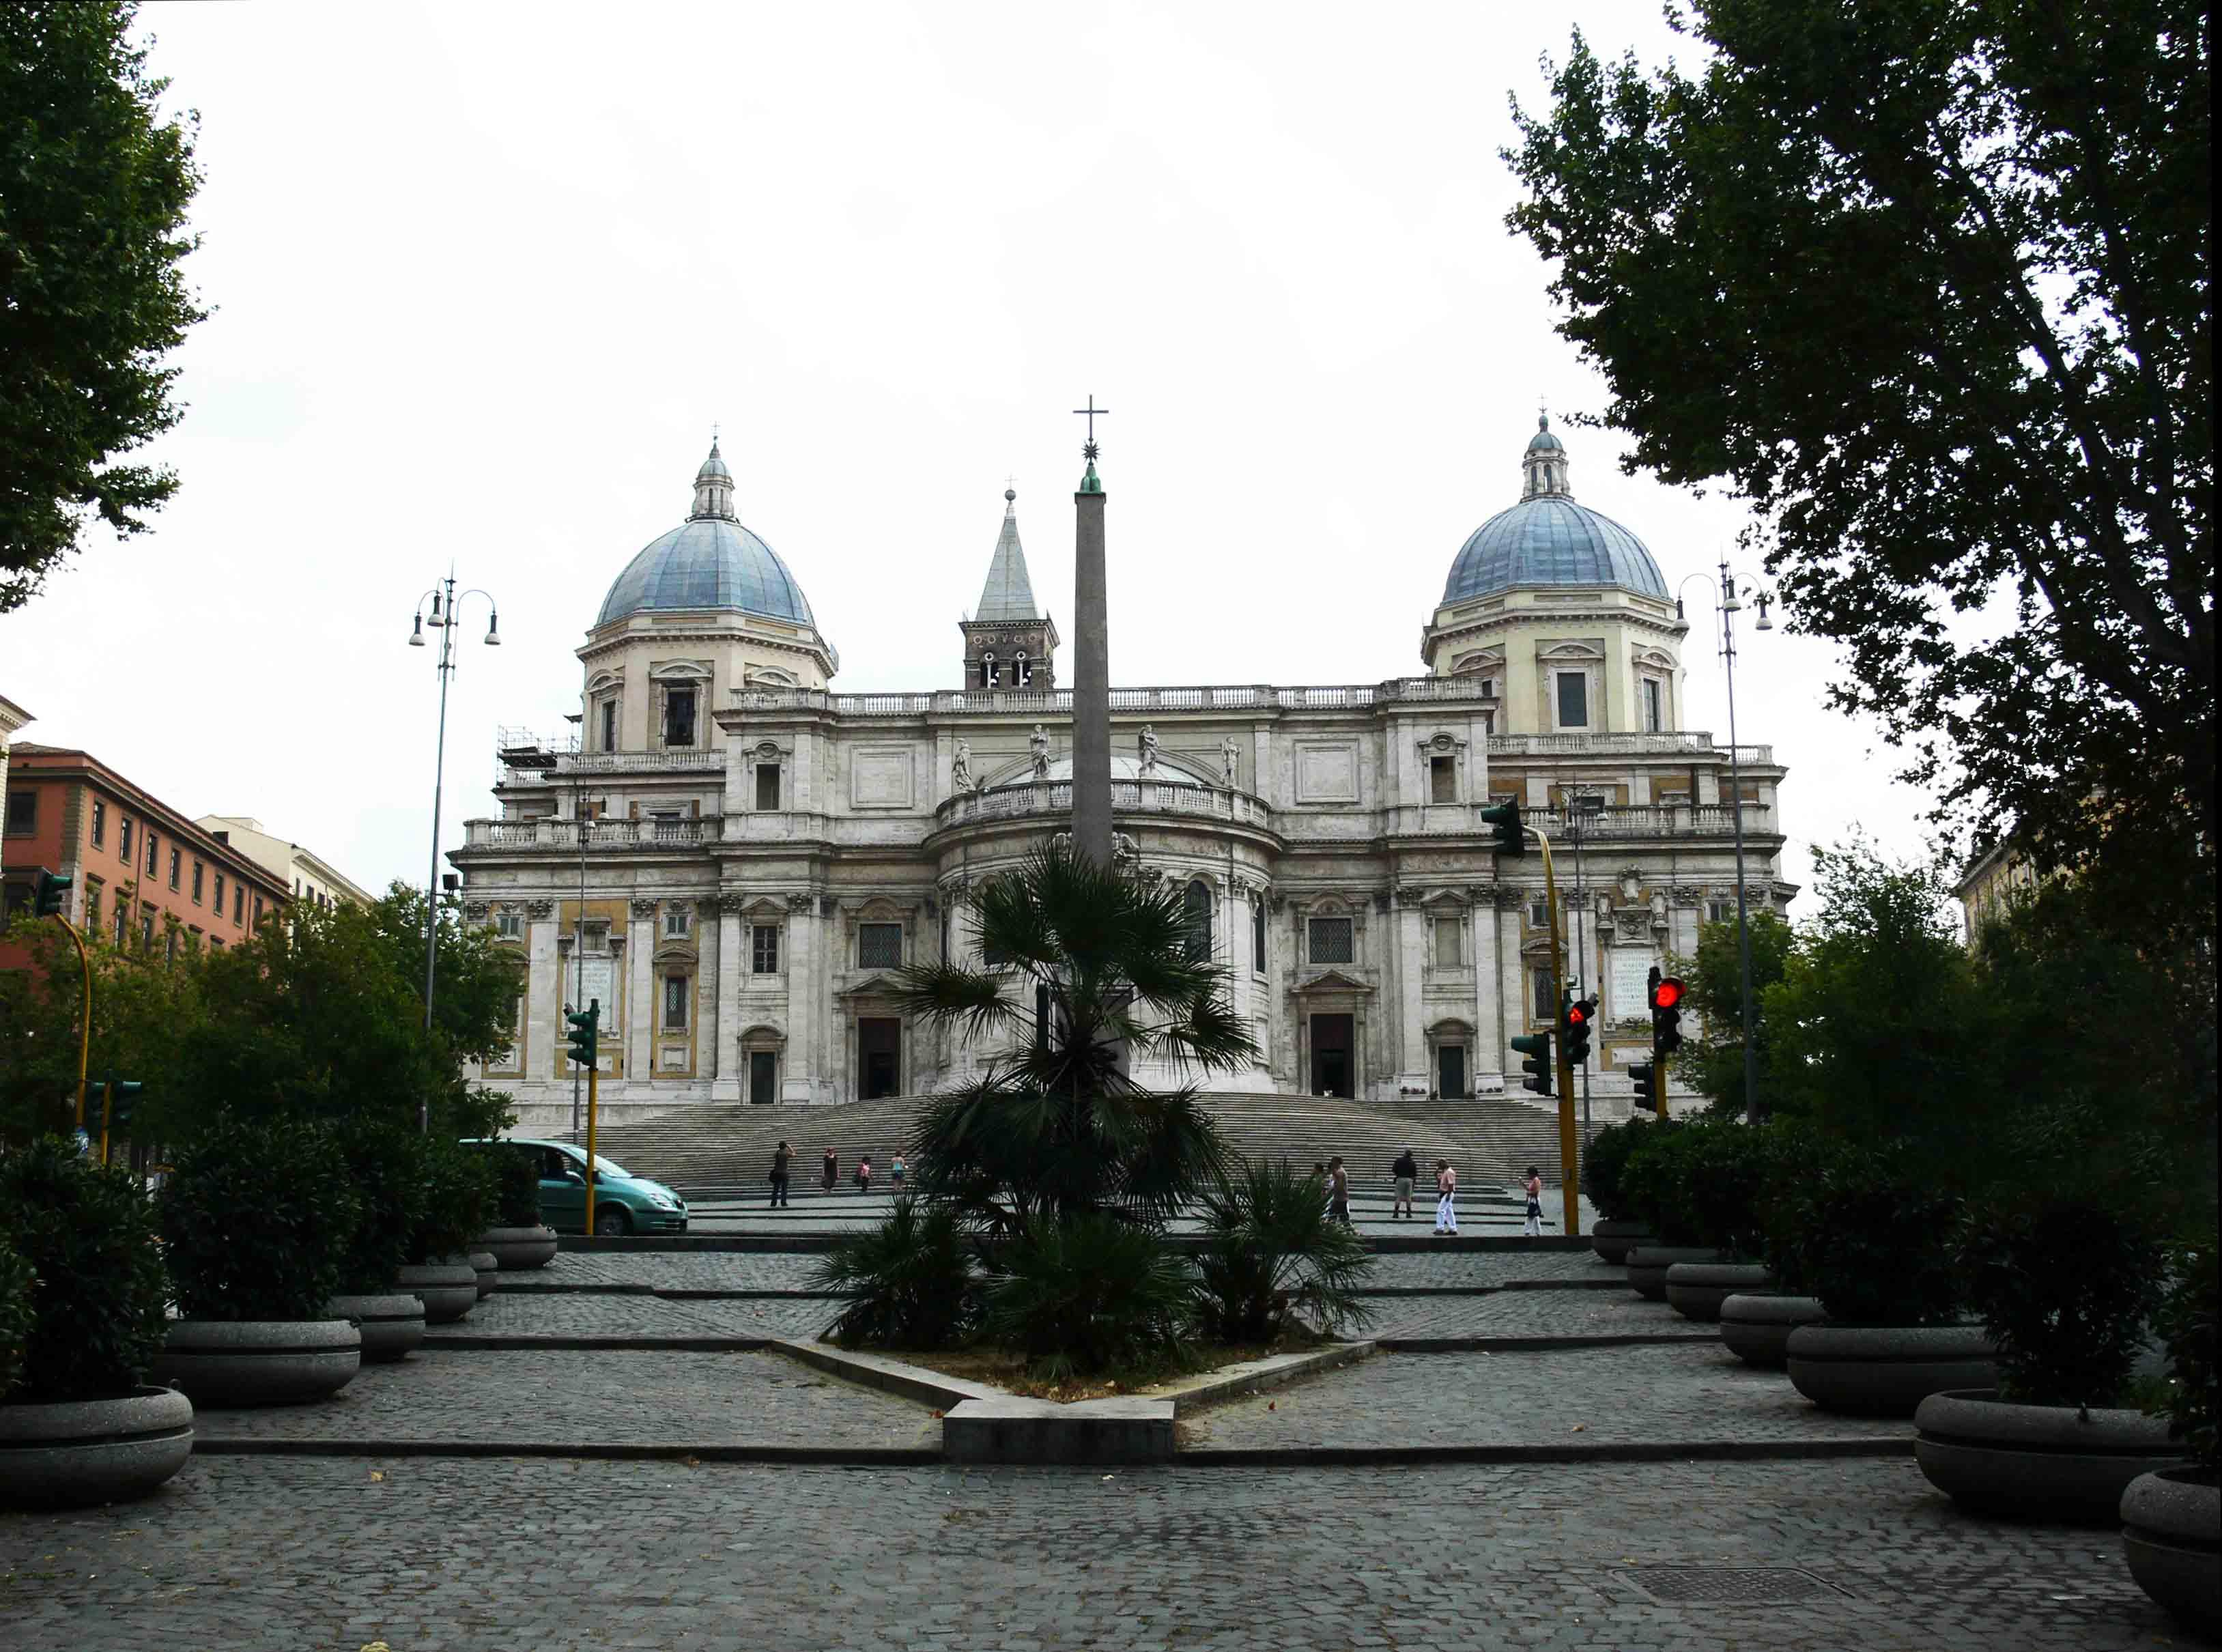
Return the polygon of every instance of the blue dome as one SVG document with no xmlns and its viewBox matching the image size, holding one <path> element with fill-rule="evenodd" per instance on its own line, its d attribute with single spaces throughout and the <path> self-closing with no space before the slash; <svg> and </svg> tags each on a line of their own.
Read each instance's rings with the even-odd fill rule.
<svg viewBox="0 0 2222 1652">
<path fill-rule="evenodd" d="M 611 587 L 595 624 L 602 626 L 638 612 L 657 610 L 735 609 L 815 627 L 808 601 L 780 557 L 761 538 L 738 523 L 719 517 L 697 517 L 651 542 L 632 559 Z"/>
<path fill-rule="evenodd" d="M 1664 580 L 1650 553 L 1635 534 L 1612 520 L 1560 494 L 1528 498 L 1491 518 L 1472 535 L 1455 559 L 1441 600 L 1446 606 L 1526 586 L 1620 587 L 1663 600 L 1668 596 Z"/>
</svg>

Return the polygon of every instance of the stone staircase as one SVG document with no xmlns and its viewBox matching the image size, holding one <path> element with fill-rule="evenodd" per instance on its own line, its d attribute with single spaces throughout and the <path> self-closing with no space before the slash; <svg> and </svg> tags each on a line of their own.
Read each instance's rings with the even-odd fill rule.
<svg viewBox="0 0 2222 1652">
<path fill-rule="evenodd" d="M 1202 1098 L 1236 1153 L 1254 1162 L 1284 1159 L 1302 1169 L 1340 1153 L 1349 1166 L 1355 1191 L 1385 1189 L 1394 1159 L 1408 1146 L 1422 1163 L 1422 1194 L 1430 1189 L 1434 1159 L 1448 1159 L 1470 1190 L 1510 1184 L 1533 1163 L 1552 1185 L 1558 1182 L 1558 1128 L 1554 1115 L 1518 1103 L 1488 1098 L 1446 1101 L 1404 1100 L 1393 1110 L 1353 1101 L 1289 1094 L 1214 1092 Z M 784 1138 L 794 1150 L 796 1190 L 816 1185 L 825 1149 L 835 1149 L 845 1184 L 861 1153 L 872 1157 L 876 1188 L 884 1187 L 892 1155 L 907 1141 L 924 1098 L 913 1096 L 816 1107 L 700 1106 L 598 1131 L 598 1149 L 633 1172 L 667 1183 L 691 1198 L 763 1190 L 775 1144 Z"/>
</svg>

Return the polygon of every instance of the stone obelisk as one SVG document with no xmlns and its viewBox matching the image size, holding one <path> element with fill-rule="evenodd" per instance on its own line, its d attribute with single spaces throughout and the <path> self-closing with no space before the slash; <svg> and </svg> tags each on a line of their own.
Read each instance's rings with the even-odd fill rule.
<svg viewBox="0 0 2222 1652">
<path fill-rule="evenodd" d="M 1092 434 L 1092 418 L 1109 411 L 1094 408 L 1092 394 L 1087 408 L 1075 411 L 1089 418 L 1089 437 L 1083 451 L 1088 465 L 1076 495 L 1076 648 L 1073 679 L 1072 833 L 1076 853 L 1108 870 L 1113 863 L 1105 522 L 1106 495 L 1095 467 L 1099 450 Z"/>
</svg>

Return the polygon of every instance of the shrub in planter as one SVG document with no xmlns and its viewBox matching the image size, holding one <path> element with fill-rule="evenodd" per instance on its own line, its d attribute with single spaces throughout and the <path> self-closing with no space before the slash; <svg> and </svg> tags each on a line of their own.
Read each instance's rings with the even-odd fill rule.
<svg viewBox="0 0 2222 1652">
<path fill-rule="evenodd" d="M 1195 1286 L 1188 1268 L 1149 1230 L 1102 1214 L 1034 1218 L 998 1251 L 987 1299 L 986 1329 L 994 1340 L 1025 1352 L 1036 1372 L 1054 1380 L 1076 1372 L 1148 1366 L 1177 1360 L 1196 1322 Z"/>
<path fill-rule="evenodd" d="M 459 1142 L 436 1138 L 426 1143 L 424 1176 L 424 1198 L 410 1236 L 407 1260 L 415 1264 L 431 1264 L 467 1254 L 472 1241 L 486 1228 L 495 1207 L 496 1172 L 490 1157 Z"/>
<path fill-rule="evenodd" d="M 2120 1502 L 2125 1559 L 2134 1577 L 2146 1593 L 2176 1616 L 2212 1635 L 2222 1634 L 2222 1393 L 2218 1393 L 2217 1337 L 2218 1239 L 2211 1228 L 2200 1241 L 2177 1250 L 2175 1277 L 2156 1322 L 2168 1350 L 2168 1392 L 2157 1409 L 2168 1420 L 2169 1435 L 2191 1458 L 2190 1467 L 2149 1473 L 2131 1483 Z"/>
<path fill-rule="evenodd" d="M 338 1140 L 323 1127 L 279 1119 L 249 1121 L 227 1112 L 217 1115 L 179 1149 L 155 1203 L 174 1296 L 184 1318 L 169 1328 L 157 1372 L 204 1404 L 254 1404 L 323 1398 L 352 1379 L 360 1364 L 361 1338 L 354 1327 L 328 1310 L 361 1215 Z"/>
<path fill-rule="evenodd" d="M 1602 1128 L 1593 1136 L 1580 1159 L 1582 1187 L 1601 1217 L 1617 1221 L 1638 1218 L 1639 1214 L 1627 1190 L 1623 1172 L 1629 1160 L 1650 1133 L 1658 1129 L 1657 1121 L 1633 1119 Z"/>
<path fill-rule="evenodd" d="M 399 1121 L 367 1116 L 340 1126 L 336 1134 L 358 1203 L 357 1218 L 342 1253 L 339 1289 L 324 1304 L 327 1314 L 355 1322 L 363 1339 L 362 1359 L 376 1362 L 403 1359 L 421 1343 L 424 1334 L 424 1310 L 421 1298 L 394 1288 L 398 1269 L 405 1263 L 412 1232 L 420 1220 L 425 1193 L 424 1138 Z"/>
<path fill-rule="evenodd" d="M 832 1327 L 836 1341 L 925 1350 L 945 1347 L 963 1340 L 977 1325 L 982 1306 L 980 1272 L 961 1221 L 952 1206 L 923 1203 L 911 1196 L 898 1197 L 887 1220 L 878 1228 L 840 1240 L 819 1265 L 817 1288 L 856 1293 Z"/>
<path fill-rule="evenodd" d="M 1284 1160 L 1273 1165 L 1245 1165 L 1206 1192 L 1202 1204 L 1208 1241 L 1197 1261 L 1200 1310 L 1205 1328 L 1224 1341 L 1271 1343 L 1309 1317 L 1330 1336 L 1366 1322 L 1372 1313 L 1356 1292 L 1372 1265 L 1371 1255 L 1352 1226 L 1328 1216 L 1316 1178 L 1297 1173 Z"/>
<path fill-rule="evenodd" d="M 1677 1220 L 1695 1244 L 1711 1247 L 1722 1259 L 1756 1257 L 1761 1251 L 1759 1215 L 1773 1144 L 1768 1128 L 1748 1126 L 1731 1118 L 1712 1118 L 1692 1125 L 1681 1135 L 1667 1158 L 1672 1183 L 1671 1200 L 1678 1211 Z"/>
<path fill-rule="evenodd" d="M 494 1227 L 511 1228 L 537 1228 L 543 1225 L 539 1203 L 540 1165 L 537 1150 L 511 1143 L 487 1143 L 483 1149 L 491 1159 L 494 1173 Z"/>
<path fill-rule="evenodd" d="M 1671 1238 L 1660 1226 L 1672 1197 L 1673 1150 L 1689 1127 L 1673 1120 L 1636 1127 L 1641 1132 L 1630 1146 L 1619 1170 L 1619 1191 L 1627 1216 L 1644 1222 L 1661 1243 L 1685 1244 L 1691 1241 L 1686 1237 Z"/>
<path fill-rule="evenodd" d="M 2218 1253 L 2222 1247 L 2211 1233 L 2200 1242 L 2176 1247 L 2172 1256 L 2174 1280 L 2162 1302 L 2155 1324 L 2167 1351 L 2167 1394 L 2157 1410 L 2168 1419 L 2170 1438 L 2180 1443 L 2194 1463 L 2210 1473 L 2222 1470 L 2222 1378 L 2218 1378 Z"/>
<path fill-rule="evenodd" d="M 148 1204 L 138 1182 L 122 1169 L 100 1169 L 59 1138 L 45 1138 L 0 1157 L 0 1209 L 6 1210 L 12 1247 L 0 1265 L 0 1502 L 14 1506 L 51 1506 L 116 1501 L 148 1493 L 177 1473 L 191 1451 L 193 1408 L 183 1394 L 141 1385 L 163 1343 L 165 1283 Z"/>
</svg>

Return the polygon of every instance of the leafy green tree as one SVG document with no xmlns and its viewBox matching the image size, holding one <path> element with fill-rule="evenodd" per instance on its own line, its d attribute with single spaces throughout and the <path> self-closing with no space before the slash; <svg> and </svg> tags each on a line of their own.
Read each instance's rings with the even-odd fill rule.
<svg viewBox="0 0 2222 1652">
<path fill-rule="evenodd" d="M 1845 644 L 1851 668 L 1831 691 L 1837 706 L 1877 715 L 1918 780 L 1941 783 L 1940 821 L 1973 821 L 1979 845 L 2008 826 L 2039 865 L 2104 864 L 2123 901 L 2140 898 L 2213 931 L 2214 759 L 2210 9 L 2190 0 L 2125 0 L 2102 8 L 1947 0 L 1697 0 L 1672 16 L 1704 49 L 1698 72 L 1601 61 L 1579 36 L 1554 77 L 1547 115 L 1516 114 L 1522 141 L 1505 155 L 1528 191 L 1510 222 L 1557 266 L 1553 291 L 1568 312 L 1560 329 L 1608 378 L 1605 423 L 1634 436 L 1629 462 L 1679 486 L 1723 481 L 1754 509 L 1793 626 Z M 2005 625 L 1968 627 L 1955 615 L 1993 604 Z"/>
<path fill-rule="evenodd" d="M 145 51 L 129 40 L 136 9 L 129 4 L 53 2 L 0 6 L 0 614 L 21 606 L 35 593 L 47 573 L 73 549 L 88 515 L 123 536 L 138 532 L 178 485 L 169 470 L 113 461 L 178 423 L 182 412 L 172 396 L 178 369 L 162 362 L 204 314 L 185 284 L 180 263 L 198 240 L 185 229 L 186 210 L 199 184 L 189 120 L 162 119 L 158 106 L 167 83 L 147 73 Z"/>
<path fill-rule="evenodd" d="M 442 908 L 436 939 L 436 971 L 433 1023 L 451 1057 L 461 1061 L 481 1062 L 508 1048 L 514 1034 L 517 999 L 524 986 L 515 956 L 486 926 L 468 922 L 452 902 Z M 420 1018 L 425 952 L 424 898 L 422 892 L 398 881 L 367 911 L 390 956 L 392 971 L 417 989 Z"/>
<path fill-rule="evenodd" d="M 1208 1072 L 1229 1071 L 1256 1057 L 1257 1045 L 1223 995 L 1225 970 L 1190 952 L 1188 919 L 1177 892 L 1146 889 L 1054 847 L 1033 856 L 1019 871 L 989 879 L 971 896 L 970 911 L 988 968 L 947 961 L 905 970 L 901 990 L 907 1008 L 933 1025 L 960 1027 L 968 1039 L 1001 1035 L 1017 1047 L 990 1057 L 973 1082 L 929 1105 L 912 1144 L 925 1192 L 1000 1230 L 1014 1231 L 1033 1216 L 1104 1212 L 1154 1228 L 1215 1179 L 1226 1157 L 1219 1134 L 1189 1084 L 1171 1092 L 1151 1091 L 1122 1071 L 1122 1049 Z M 1036 1038 L 1036 989 L 1047 991 L 1049 1023 Z"/>
<path fill-rule="evenodd" d="M 1672 1060 L 1675 1070 L 1692 1088 L 1711 1099 L 1716 1110 L 1742 1117 L 1748 1109 L 1743 1057 L 1742 970 L 1736 924 L 1733 920 L 1701 926 L 1694 958 L 1674 960 L 1673 971 L 1684 978 L 1688 992 L 1684 1025 L 1685 1042 Z M 1770 1057 L 1768 1027 L 1760 1012 L 1767 989 L 1783 978 L 1797 942 L 1790 925 L 1770 910 L 1748 912 L 1754 1007 L 1754 1040 L 1761 1084 L 1766 1086 Z"/>
</svg>

